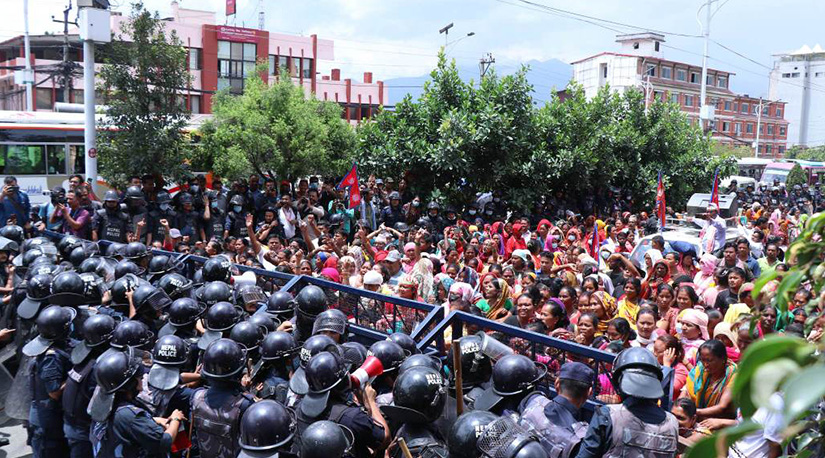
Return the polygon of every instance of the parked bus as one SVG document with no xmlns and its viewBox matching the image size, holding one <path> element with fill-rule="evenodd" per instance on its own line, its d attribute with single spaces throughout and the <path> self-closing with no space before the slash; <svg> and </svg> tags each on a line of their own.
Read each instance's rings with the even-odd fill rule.
<svg viewBox="0 0 825 458">
<path fill-rule="evenodd" d="M 755 180 L 759 180 L 763 173 L 763 172 L 767 165 L 773 162 L 771 159 L 759 158 L 742 158 L 737 161 L 739 170 L 738 175 L 741 176 L 753 177 Z"/>
<path fill-rule="evenodd" d="M 807 175 L 808 179 L 808 184 L 813 184 L 825 181 L 825 163 L 821 162 L 800 160 L 788 160 L 790 161 L 774 162 L 767 165 L 760 180 L 760 183 L 772 184 L 776 179 L 781 183 L 785 183 L 790 172 L 793 167 L 798 164 Z"/>
<path fill-rule="evenodd" d="M 0 177 L 13 174 L 17 179 L 21 189 L 29 195 L 32 204 L 44 204 L 49 201 L 48 190 L 56 186 L 61 186 L 68 190 L 68 177 L 73 174 L 85 175 L 84 140 L 84 127 L 85 117 L 83 113 L 0 111 Z M 209 115 L 193 115 L 187 130 L 196 130 Z M 99 176 L 98 185 L 106 185 Z"/>
</svg>

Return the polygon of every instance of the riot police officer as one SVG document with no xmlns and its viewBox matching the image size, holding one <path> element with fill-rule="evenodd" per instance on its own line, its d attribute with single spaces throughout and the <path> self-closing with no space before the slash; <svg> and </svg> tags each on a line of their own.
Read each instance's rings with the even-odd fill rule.
<svg viewBox="0 0 825 458">
<path fill-rule="evenodd" d="M 475 408 L 475 402 L 490 385 L 490 379 L 492 372 L 492 363 L 489 357 L 482 353 L 481 348 L 481 338 L 477 335 L 463 337 L 459 340 L 460 350 L 460 360 L 462 377 L 463 399 L 464 404 L 467 409 L 471 410 Z M 455 371 L 451 370 L 450 386 L 452 394 L 455 394 Z M 452 359 L 447 359 L 448 366 L 452 369 Z"/>
<path fill-rule="evenodd" d="M 478 439 L 481 434 L 489 424 L 496 420 L 499 417 L 487 411 L 474 410 L 463 414 L 456 420 L 449 432 L 447 443 L 450 458 L 476 458 L 480 456 L 477 446 Z"/>
<path fill-rule="evenodd" d="M 190 362 L 190 349 L 184 340 L 177 336 L 168 335 L 158 339 L 152 351 L 152 359 L 153 363 L 148 373 L 142 380 L 142 388 L 138 396 L 145 406 L 150 407 L 150 413 L 155 417 L 163 417 L 173 410 L 179 410 L 188 415 L 193 390 L 180 384 L 199 380 L 199 374 L 186 373 L 186 379 L 183 379 L 182 369 Z"/>
<path fill-rule="evenodd" d="M 346 341 L 348 322 L 346 315 L 338 309 L 329 309 L 324 311 L 317 316 L 313 325 L 312 335 L 323 334 L 332 338 L 336 343 L 340 344 Z"/>
<path fill-rule="evenodd" d="M 311 337 L 304 342 L 299 353 L 299 366 L 292 375 L 289 380 L 288 406 L 294 406 L 300 397 L 304 395 L 308 392 L 309 387 L 305 369 L 311 358 L 313 356 L 323 351 L 327 351 L 341 353 L 341 352 L 334 340 L 326 335 L 320 334 Z"/>
<path fill-rule="evenodd" d="M 222 301 L 216 303 L 208 308 L 205 315 L 206 332 L 200 338 L 198 342 L 198 348 L 205 350 L 213 342 L 221 338 L 228 338 L 233 327 L 241 321 L 242 317 L 241 310 L 228 302 Z"/>
<path fill-rule="evenodd" d="M 401 205 L 401 196 L 399 192 L 395 191 L 390 193 L 389 198 L 390 204 L 382 209 L 380 215 L 380 219 L 382 223 L 389 227 L 393 227 L 396 223 L 405 221 L 403 209 Z"/>
<path fill-rule="evenodd" d="M 240 427 L 240 444 L 241 450 L 237 458 L 287 457 L 296 456 L 290 453 L 296 428 L 293 414 L 282 405 L 274 401 L 264 400 L 256 403 L 246 410 L 241 420 Z"/>
<path fill-rule="evenodd" d="M 106 240 L 112 242 L 127 243 L 127 233 L 132 231 L 129 216 L 121 210 L 118 196 L 116 191 L 110 190 L 105 193 L 103 208 L 96 211 L 94 215 L 92 236 L 93 240 Z"/>
<path fill-rule="evenodd" d="M 64 417 L 64 430 L 70 449 L 70 458 L 93 457 L 92 445 L 89 436 L 92 420 L 87 411 L 88 406 L 97 385 L 95 370 L 97 359 L 109 346 L 116 324 L 115 320 L 109 315 L 98 314 L 90 317 L 83 323 L 83 340 L 73 348 L 71 355 L 71 361 L 73 366 L 69 372 L 62 398 Z"/>
<path fill-rule="evenodd" d="M 196 391 L 192 398 L 192 413 L 196 435 L 195 441 L 202 457 L 233 458 L 237 456 L 239 449 L 238 440 L 240 420 L 243 414 L 254 402 L 252 396 L 244 392 L 240 382 L 242 376 L 247 365 L 246 352 L 240 345 L 229 339 L 222 338 L 211 343 L 204 353 L 202 358 L 203 364 L 201 373 L 209 383 L 209 387 Z"/>
<path fill-rule="evenodd" d="M 442 415 L 447 398 L 447 383 L 438 370 L 425 366 L 420 366 L 406 369 L 397 379 L 393 391 L 394 404 L 390 406 L 381 406 L 382 412 L 386 413 L 388 421 L 394 426 L 400 426 L 395 434 L 395 438 L 404 438 L 414 456 L 446 456 L 446 447 L 443 434 L 437 421 Z M 398 449 L 390 451 L 391 456 L 402 456 Z"/>
<path fill-rule="evenodd" d="M 150 231 L 149 216 L 146 206 L 145 196 L 142 190 L 139 186 L 129 186 L 124 195 L 124 200 L 126 213 L 129 219 L 130 227 L 132 232 L 138 235 L 138 240 L 144 243 L 148 243 L 148 235 Z M 139 229 L 142 222 L 143 228 Z"/>
<path fill-rule="evenodd" d="M 277 291 L 270 295 L 264 307 L 260 308 L 255 314 L 265 314 L 276 321 L 281 322 L 289 320 L 294 316 L 295 306 L 295 301 L 290 293 L 283 291 Z"/>
<path fill-rule="evenodd" d="M 381 361 L 384 369 L 382 374 L 377 377 L 372 383 L 372 385 L 379 395 L 377 400 L 379 405 L 386 405 L 392 403 L 395 380 L 398 375 L 398 369 L 405 359 L 406 355 L 403 349 L 396 343 L 390 340 L 375 342 L 369 349 L 368 355 L 374 356 Z"/>
<path fill-rule="evenodd" d="M 135 315 L 133 319 L 143 322 L 155 335 L 164 324 L 160 319 L 161 311 L 170 305 L 172 301 L 164 290 L 160 289 L 148 284 L 139 286 L 133 293 L 132 301 L 135 311 Z"/>
<path fill-rule="evenodd" d="M 245 209 L 244 197 L 240 195 L 236 194 L 230 200 L 225 222 L 223 237 L 225 239 L 230 236 L 235 237 L 245 237 L 249 235 L 246 225 L 246 218 L 248 213 Z"/>
<path fill-rule="evenodd" d="M 362 401 L 360 407 L 350 400 L 350 378 L 347 370 L 348 366 L 340 355 L 336 353 L 324 351 L 312 357 L 308 363 L 306 369 L 309 391 L 299 404 L 296 414 L 298 426 L 298 447 L 301 448 L 302 435 L 313 422 L 320 420 L 329 420 L 347 427 L 353 432 L 355 439 L 353 450 L 355 456 L 368 456 L 371 450 L 384 449 L 390 440 L 390 432 L 385 420 L 375 400 L 375 391 L 368 385 L 360 395 Z"/>
<path fill-rule="evenodd" d="M 315 318 L 327 308 L 327 297 L 322 289 L 314 285 L 307 285 L 301 289 L 296 298 L 297 308 L 297 312 L 295 316 L 295 325 L 293 333 L 297 342 L 301 343 L 312 335 L 312 330 Z"/>
<path fill-rule="evenodd" d="M 347 455 L 351 448 L 354 442 L 354 436 L 351 430 L 342 425 L 325 420 L 313 422 L 303 433 L 303 438 L 301 447 L 299 450 L 299 456 L 303 458 L 341 458 Z"/>
<path fill-rule="evenodd" d="M 524 355 L 512 354 L 503 357 L 494 364 L 492 375 L 492 384 L 475 403 L 475 408 L 479 410 L 488 410 L 499 415 L 514 413 L 520 414 L 527 409 L 532 408 L 534 403 L 545 405 L 547 400 L 544 396 L 534 390 L 538 383 L 548 372 L 543 364 L 532 361 Z"/>
<path fill-rule="evenodd" d="M 94 421 L 91 432 L 92 443 L 97 456 L 121 458 L 165 457 L 170 451 L 185 416 L 181 411 L 176 410 L 162 422 L 158 422 L 137 401 L 141 380 L 145 369 L 140 358 L 130 349 L 124 352 L 108 352 L 102 355 L 96 366 L 96 378 L 100 389 L 95 393 L 90 406 L 90 412 Z"/>
<path fill-rule="evenodd" d="M 252 386 L 257 397 L 265 399 L 272 398 L 286 406 L 287 400 L 287 394 L 294 356 L 299 348 L 292 335 L 283 331 L 275 331 L 266 335 L 261 345 L 261 359 L 253 370 Z"/>
<path fill-rule="evenodd" d="M 31 431 L 31 445 L 35 457 L 67 456 L 69 449 L 63 429 L 63 414 L 61 400 L 63 393 L 63 385 L 67 378 L 71 367 L 69 340 L 70 326 L 76 315 L 76 311 L 72 308 L 57 306 L 50 306 L 41 312 L 36 321 L 39 335 L 23 347 L 24 355 L 35 358 L 29 377 L 29 382 L 33 393 L 29 419 Z"/>
<path fill-rule="evenodd" d="M 164 241 L 166 233 L 164 227 L 160 221 L 164 219 L 175 226 L 177 223 L 178 216 L 177 212 L 173 209 L 171 204 L 172 200 L 168 191 L 162 189 L 157 193 L 156 200 L 156 205 L 148 213 L 150 237 L 147 241 L 147 244 L 151 244 L 152 241 Z"/>
<path fill-rule="evenodd" d="M 658 401 L 664 394 L 661 384 L 662 370 L 655 356 L 645 348 L 635 347 L 621 351 L 615 359 L 612 376 L 613 383 L 622 399 L 622 403 L 602 406 L 597 409 L 592 419 L 578 454 L 578 458 L 601 457 L 615 457 L 632 455 L 647 456 L 654 452 L 658 456 L 675 456 L 677 450 L 678 432 L 679 425 L 675 417 L 669 412 L 658 406 Z M 620 440 L 628 436 L 646 439 L 643 444 Z"/>
</svg>

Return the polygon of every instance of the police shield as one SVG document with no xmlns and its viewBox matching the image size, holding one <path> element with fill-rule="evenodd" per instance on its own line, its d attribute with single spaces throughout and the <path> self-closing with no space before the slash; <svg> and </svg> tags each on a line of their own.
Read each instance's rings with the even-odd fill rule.
<svg viewBox="0 0 825 458">
<path fill-rule="evenodd" d="M 14 381 L 14 377 L 9 372 L 4 365 L 0 364 L 0 425 L 4 424 L 10 420 L 10 419 L 5 410 L 5 404 Z"/>
<path fill-rule="evenodd" d="M 35 359 L 22 354 L 20 365 L 7 396 L 6 395 L 5 414 L 9 417 L 15 419 L 28 421 L 32 398 L 31 399 L 30 374 Z"/>
</svg>

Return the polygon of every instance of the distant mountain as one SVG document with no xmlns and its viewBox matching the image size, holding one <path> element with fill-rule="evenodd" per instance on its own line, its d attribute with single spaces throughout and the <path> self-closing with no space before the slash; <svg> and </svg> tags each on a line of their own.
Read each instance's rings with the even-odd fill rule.
<svg viewBox="0 0 825 458">
<path fill-rule="evenodd" d="M 534 87 L 534 99 L 539 102 L 549 100 L 551 92 L 565 88 L 572 77 L 572 66 L 557 59 L 553 59 L 546 61 L 532 60 L 523 64 L 529 67 L 528 80 Z M 417 77 L 394 78 L 384 81 L 389 90 L 389 105 L 394 105 L 399 102 L 409 93 L 415 100 L 422 94 L 424 83 L 431 78 L 428 73 Z M 479 70 L 477 66 L 458 66 L 459 76 L 466 82 L 479 80 Z M 500 75 L 507 75 L 515 73 L 519 67 L 512 65 L 500 65 L 494 64 L 495 72 Z"/>
</svg>

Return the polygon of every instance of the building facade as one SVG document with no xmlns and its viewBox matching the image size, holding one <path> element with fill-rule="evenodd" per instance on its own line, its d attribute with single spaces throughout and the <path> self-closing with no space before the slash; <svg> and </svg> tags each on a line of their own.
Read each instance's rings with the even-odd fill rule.
<svg viewBox="0 0 825 458">
<path fill-rule="evenodd" d="M 812 147 L 825 145 L 825 51 L 819 44 L 811 48 L 806 45 L 796 51 L 775 55 L 774 67 L 770 74 L 770 83 L 769 96 L 773 99 L 781 99 L 787 102 L 786 116 L 790 123 L 788 130 L 788 146 Z"/>
<path fill-rule="evenodd" d="M 192 76 L 191 87 L 181 90 L 181 99 L 193 113 L 206 114 L 211 113 L 211 100 L 216 91 L 227 87 L 233 93 L 242 93 L 245 78 L 253 74 L 257 63 L 268 63 L 268 71 L 260 76 L 271 83 L 280 78 L 289 77 L 310 96 L 339 103 L 343 108 L 342 117 L 353 122 L 369 119 L 388 99 L 388 90 L 382 81 L 374 81 L 372 72 L 366 72 L 360 81 L 349 78 L 342 79 L 340 69 L 334 69 L 327 75 L 319 75 L 317 68 L 319 61 L 334 61 L 334 42 L 313 36 L 306 37 L 274 33 L 268 31 L 228 26 L 216 24 L 216 13 L 180 8 L 177 3 L 172 2 L 172 16 L 164 19 L 167 31 L 174 31 L 187 49 L 189 70 Z M 32 61 L 35 72 L 34 106 L 38 110 L 53 110 L 55 102 L 82 103 L 83 95 L 82 71 L 72 82 L 73 89 L 66 94 L 63 86 L 54 75 L 63 58 L 63 36 L 44 35 L 30 37 Z M 0 43 L 0 84 L 0 110 L 25 110 L 25 88 L 14 83 L 13 67 L 22 67 L 25 63 L 22 36 Z M 70 60 L 82 64 L 82 45 L 77 34 L 70 36 Z M 116 37 L 127 18 L 115 12 L 112 16 L 112 28 Z"/>
<path fill-rule="evenodd" d="M 642 90 L 646 105 L 656 100 L 674 102 L 694 123 L 703 122 L 699 120 L 702 70 L 701 66 L 665 59 L 663 52 L 664 36 L 654 33 L 618 35 L 616 42 L 620 43 L 620 52 L 604 52 L 572 63 L 574 80 L 582 86 L 588 98 L 594 97 L 602 87 L 607 86 L 613 91 Z M 781 157 L 787 148 L 788 121 L 784 119 L 785 102 L 755 99 L 746 95 L 739 95 L 729 90 L 732 73 L 708 68 L 707 79 L 707 102 L 715 107 L 715 120 L 702 126 L 711 131 L 713 139 L 723 145 L 753 147 L 759 130 L 759 157 Z"/>
</svg>

